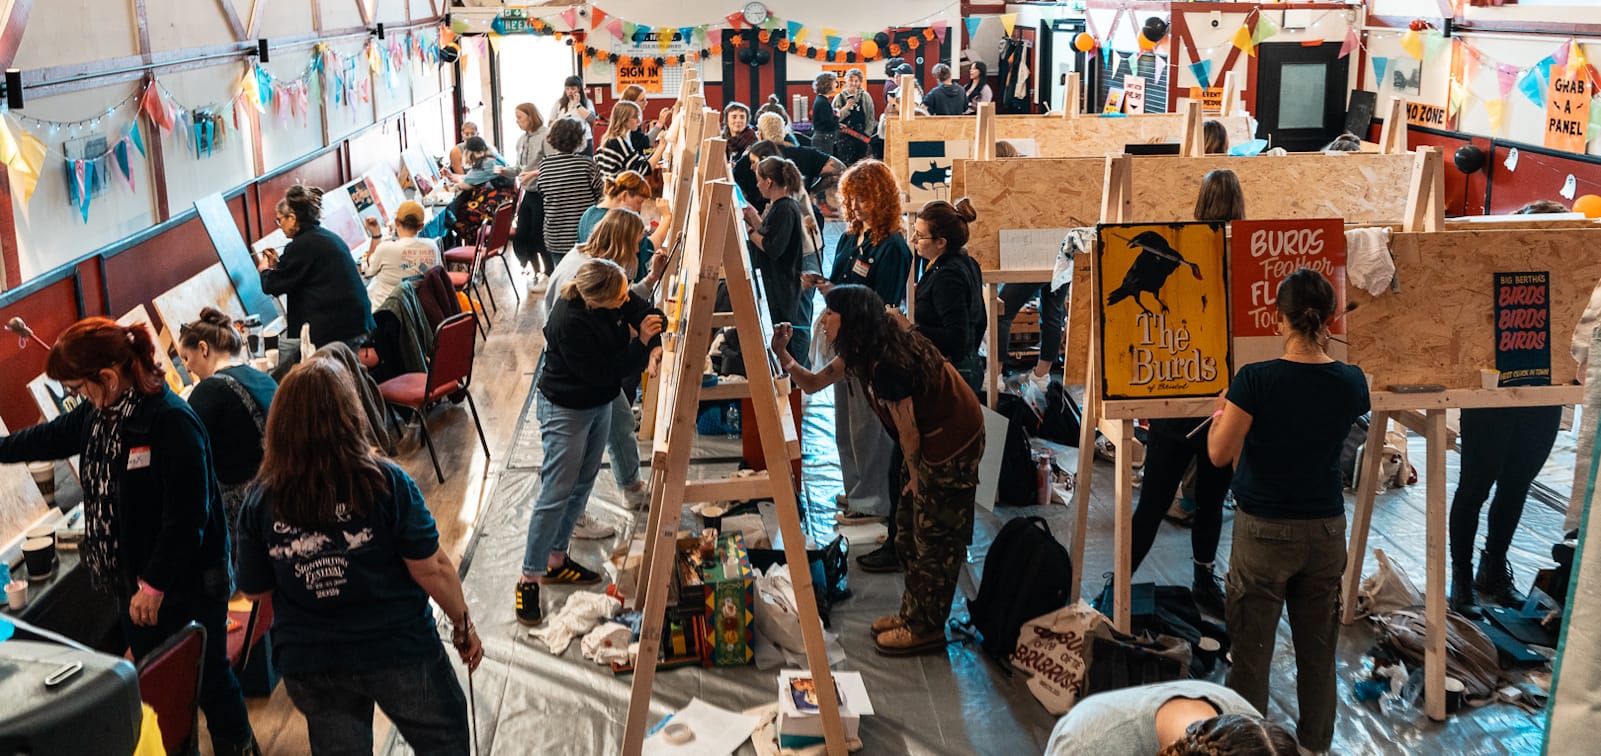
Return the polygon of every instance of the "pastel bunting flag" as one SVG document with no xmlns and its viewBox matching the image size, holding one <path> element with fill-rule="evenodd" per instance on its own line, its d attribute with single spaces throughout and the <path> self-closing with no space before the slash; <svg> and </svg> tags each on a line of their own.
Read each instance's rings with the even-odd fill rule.
<svg viewBox="0 0 1601 756">
<path fill-rule="evenodd" d="M 935 34 L 938 41 L 943 45 L 947 31 L 948 26 L 947 22 L 943 20 L 932 22 L 931 28 Z"/>
<path fill-rule="evenodd" d="M 1497 70 L 1498 84 L 1500 97 L 1503 99 L 1510 95 L 1516 84 L 1520 72 L 1518 68 L 1505 64 L 1497 64 Z"/>
<path fill-rule="evenodd" d="M 1580 73 L 1586 70 L 1588 64 L 1582 48 L 1576 41 L 1571 41 L 1571 48 L 1567 63 L 1568 71 L 1568 78 L 1581 78 Z"/>
<path fill-rule="evenodd" d="M 1001 14 L 999 18 L 1006 36 L 1011 36 L 1018 17 L 1018 13 L 1009 13 L 1007 14 Z"/>
<path fill-rule="evenodd" d="M 623 20 L 622 24 L 624 37 L 628 42 L 633 43 L 636 41 L 638 32 L 640 27 L 637 24 Z"/>
<path fill-rule="evenodd" d="M 843 45 L 851 52 L 859 52 L 861 40 L 862 39 L 858 36 L 847 37 Z"/>
<path fill-rule="evenodd" d="M 1409 29 L 1402 36 L 1400 40 L 1400 47 L 1409 55 L 1419 61 L 1423 60 L 1423 41 L 1418 31 Z"/>
<path fill-rule="evenodd" d="M 1370 59 L 1372 63 L 1374 71 L 1374 79 L 1376 83 L 1376 88 L 1382 88 L 1385 80 L 1385 74 L 1388 67 L 1389 57 L 1375 56 Z"/>
<path fill-rule="evenodd" d="M 1231 38 L 1231 44 L 1235 47 L 1250 54 L 1251 56 L 1255 56 L 1255 49 L 1251 39 L 1251 33 L 1248 27 L 1242 24 Z"/>
<path fill-rule="evenodd" d="M 1545 106 L 1545 93 L 1548 85 L 1548 81 L 1542 68 L 1536 67 L 1525 74 L 1518 82 L 1518 90 L 1539 108 L 1543 110 Z"/>
<path fill-rule="evenodd" d="M 1455 79 L 1450 79 L 1448 85 L 1448 115 L 1454 118 L 1461 111 L 1465 98 L 1465 94 L 1463 86 Z"/>
<path fill-rule="evenodd" d="M 1601 107 L 1593 103 L 1589 110 L 1588 135 L 1589 139 L 1593 140 L 1601 136 Z"/>
<path fill-rule="evenodd" d="M 1266 41 L 1277 35 L 1280 31 L 1280 27 L 1267 15 L 1259 15 L 1257 21 L 1255 28 L 1252 33 L 1250 38 L 1253 45 Z"/>
<path fill-rule="evenodd" d="M 1357 49 L 1359 45 L 1359 41 L 1357 33 L 1354 27 L 1348 29 L 1346 36 L 1338 55 L 1339 58 L 1345 58 Z"/>
<path fill-rule="evenodd" d="M 724 17 L 733 30 L 740 30 L 744 28 L 746 24 L 743 15 L 742 11 L 735 11 L 728 14 Z"/>
<path fill-rule="evenodd" d="M 983 19 L 978 17 L 968 17 L 963 20 L 969 39 L 976 36 L 978 29 L 982 23 Z"/>
<path fill-rule="evenodd" d="M 695 27 L 689 26 L 677 28 L 679 37 L 676 41 L 680 41 L 686 45 L 692 44 L 693 36 L 695 32 Z"/>
<path fill-rule="evenodd" d="M 73 179 L 69 187 L 69 198 L 78 208 L 84 222 L 88 222 L 89 210 L 93 194 L 92 189 L 95 173 L 94 162 L 78 159 L 69 161 L 69 170 Z"/>
<path fill-rule="evenodd" d="M 1168 68 L 1167 61 L 1159 57 L 1157 57 L 1154 67 L 1155 69 L 1155 75 L 1154 84 L 1160 84 L 1163 82 L 1165 70 Z"/>
<path fill-rule="evenodd" d="M 1566 66 L 1570 56 L 1570 42 L 1564 42 L 1548 57 L 1555 65 Z"/>
<path fill-rule="evenodd" d="M 1485 105 L 1488 118 L 1492 133 L 1492 135 L 1500 135 L 1504 121 L 1505 100 L 1497 99 L 1486 101 Z"/>
<path fill-rule="evenodd" d="M 616 39 L 620 40 L 624 37 L 624 32 L 622 24 L 620 20 L 614 18 L 607 24 L 606 28 Z"/>
<path fill-rule="evenodd" d="M 146 155 L 146 149 L 143 140 L 142 133 L 138 127 L 137 121 L 129 126 L 127 134 L 127 138 L 138 150 L 142 157 Z"/>
<path fill-rule="evenodd" d="M 577 8 L 569 5 L 560 15 L 567 28 L 571 29 L 576 27 L 577 15 Z"/>
<path fill-rule="evenodd" d="M 14 134 L 9 121 L 0 119 L 0 162 L 9 167 L 13 184 L 19 193 L 22 204 L 27 205 L 39 181 L 44 164 L 47 147 L 27 129 L 19 129 Z"/>
<path fill-rule="evenodd" d="M 591 16 L 590 21 L 591 28 L 603 28 L 607 13 L 598 7 L 590 5 Z"/>
<path fill-rule="evenodd" d="M 836 53 L 843 39 L 836 35 L 825 35 L 828 54 L 831 56 Z"/>
<path fill-rule="evenodd" d="M 672 44 L 676 29 L 669 27 L 663 27 L 656 30 L 657 40 L 657 45 L 660 51 L 664 53 Z"/>
<path fill-rule="evenodd" d="M 1534 66 L 1534 70 L 1538 71 L 1548 82 L 1551 68 L 1557 64 L 1555 55 L 1549 55 L 1537 62 Z"/>
<path fill-rule="evenodd" d="M 1438 32 L 1431 32 L 1423 37 L 1424 52 L 1423 54 L 1424 60 L 1436 60 L 1451 45 L 1451 39 Z"/>
<path fill-rule="evenodd" d="M 790 41 L 795 44 L 803 42 L 808 31 L 800 22 L 792 21 L 787 21 L 787 36 Z"/>
<path fill-rule="evenodd" d="M 1212 60 L 1202 60 L 1190 64 L 1190 68 L 1195 76 L 1200 87 L 1204 89 L 1211 87 L 1211 81 L 1210 77 L 1212 68 Z"/>
</svg>

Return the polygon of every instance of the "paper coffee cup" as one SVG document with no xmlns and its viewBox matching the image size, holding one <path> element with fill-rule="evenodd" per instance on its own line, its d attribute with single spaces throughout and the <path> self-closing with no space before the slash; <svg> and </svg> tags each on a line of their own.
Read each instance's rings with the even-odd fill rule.
<svg viewBox="0 0 1601 756">
<path fill-rule="evenodd" d="M 35 484 L 48 503 L 53 505 L 55 500 L 55 463 L 51 461 L 37 461 L 26 464 Z"/>
<path fill-rule="evenodd" d="M 42 580 L 50 577 L 53 572 L 55 560 L 55 545 L 54 538 L 27 538 L 22 545 L 24 561 L 28 569 L 28 576 L 30 580 Z"/>
<path fill-rule="evenodd" d="M 1462 680 L 1452 677 L 1447 677 L 1444 682 L 1446 711 L 1449 715 L 1458 712 L 1464 702 L 1465 690 L 1465 685 Z"/>
<path fill-rule="evenodd" d="M 25 534 L 25 540 L 42 539 L 48 539 L 53 546 L 56 542 L 56 530 L 53 524 L 41 524 L 28 529 Z"/>
<path fill-rule="evenodd" d="M 1480 371 L 1482 388 L 1487 389 L 1495 389 L 1499 387 L 1500 375 L 1500 371 L 1492 369 L 1481 369 Z"/>
<path fill-rule="evenodd" d="M 19 580 L 8 583 L 6 587 L 7 602 L 11 610 L 16 611 L 20 611 L 26 607 L 28 600 L 27 590 L 28 586 L 26 581 Z"/>
</svg>

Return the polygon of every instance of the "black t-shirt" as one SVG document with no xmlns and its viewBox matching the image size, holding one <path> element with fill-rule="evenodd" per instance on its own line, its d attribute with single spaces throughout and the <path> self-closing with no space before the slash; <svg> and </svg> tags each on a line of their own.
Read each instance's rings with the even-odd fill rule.
<svg viewBox="0 0 1601 756">
<path fill-rule="evenodd" d="M 252 410 L 222 376 L 214 375 L 198 382 L 187 400 L 207 430 L 213 454 L 213 463 L 219 481 L 226 485 L 235 485 L 249 481 L 256 474 L 263 456 L 262 436 L 252 415 Z M 268 413 L 277 385 L 272 377 L 250 366 L 236 365 L 217 371 L 238 382 L 255 402 L 263 419 Z"/>
<path fill-rule="evenodd" d="M 786 322 L 809 327 L 809 320 L 802 324 L 803 314 L 800 309 L 800 275 L 802 268 L 802 213 L 799 203 L 789 197 L 782 197 L 772 203 L 765 213 L 758 231 L 762 237 L 762 246 L 752 245 L 753 264 L 761 273 L 770 315 L 774 323 Z"/>
<path fill-rule="evenodd" d="M 328 529 L 308 530 L 293 527 L 275 517 L 273 500 L 259 488 L 246 500 L 239 519 L 238 587 L 247 593 L 273 592 L 273 661 L 282 674 L 309 674 L 327 671 L 361 671 L 419 663 L 436 657 L 441 647 L 425 590 L 412 578 L 405 561 L 431 558 L 439 548 L 436 525 L 415 483 L 397 465 L 383 462 L 391 493 L 372 504 L 367 513 Z"/>
<path fill-rule="evenodd" d="M 1247 365 L 1234 377 L 1226 398 L 1252 416 L 1233 481 L 1233 490 L 1239 507 L 1253 516 L 1276 519 L 1319 519 L 1344 515 L 1343 486 L 1339 464 L 1340 451 L 1353 422 L 1371 407 L 1366 379 L 1359 368 L 1344 363 L 1306 364 L 1279 359 Z"/>
<path fill-rule="evenodd" d="M 915 292 L 915 328 L 931 340 L 945 357 L 959 367 L 975 356 L 986 327 L 986 317 L 982 299 L 981 271 L 975 260 L 964 252 L 960 253 L 946 253 L 933 262 L 925 272 Z"/>
<path fill-rule="evenodd" d="M 781 146 L 782 156 L 796 164 L 808 189 L 815 186 L 831 159 L 830 155 L 816 148 L 786 144 Z M 767 200 L 758 192 L 753 157 L 747 152 L 735 162 L 732 172 L 734 181 L 744 195 L 748 203 L 759 212 L 765 211 Z"/>
</svg>

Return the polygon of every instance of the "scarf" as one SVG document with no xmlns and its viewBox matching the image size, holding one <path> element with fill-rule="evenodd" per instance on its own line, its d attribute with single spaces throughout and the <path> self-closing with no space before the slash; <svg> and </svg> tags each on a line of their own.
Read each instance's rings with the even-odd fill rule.
<svg viewBox="0 0 1601 756">
<path fill-rule="evenodd" d="M 121 472 L 115 467 L 123 455 L 122 425 L 138 405 L 136 393 L 129 389 L 109 408 L 95 412 L 87 445 L 81 459 L 81 469 L 84 493 L 85 539 L 82 555 L 89 570 L 92 584 L 100 592 L 115 596 L 125 595 L 132 590 L 122 571 L 117 548 L 119 491 Z"/>
</svg>

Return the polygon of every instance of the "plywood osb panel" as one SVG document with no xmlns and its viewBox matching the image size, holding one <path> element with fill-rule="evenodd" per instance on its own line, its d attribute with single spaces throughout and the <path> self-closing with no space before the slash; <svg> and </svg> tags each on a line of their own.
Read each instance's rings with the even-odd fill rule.
<svg viewBox="0 0 1601 756">
<path fill-rule="evenodd" d="M 1181 142 L 1186 118 L 1183 114 L 1167 113 L 1120 117 L 1083 116 L 1067 120 L 1058 115 L 997 116 L 995 124 L 996 140 L 1033 139 L 1038 148 L 1038 157 L 1102 157 L 1109 152 L 1121 152 L 1126 144 Z M 909 191 L 907 144 L 914 141 L 973 141 L 977 126 L 976 116 L 923 117 L 907 122 L 893 117 L 885 120 L 885 161 L 896 175 L 903 192 Z M 1228 130 L 1231 145 L 1252 139 L 1249 119 L 1243 115 L 1220 119 Z"/>
<path fill-rule="evenodd" d="M 1351 361 L 1373 376 L 1375 387 L 1396 384 L 1442 384 L 1448 388 L 1479 388 L 1481 369 L 1494 369 L 1494 273 L 1544 271 L 1551 272 L 1551 363 L 1553 384 L 1572 384 L 1577 368 L 1569 352 L 1570 337 L 1601 275 L 1601 229 L 1517 230 L 1398 233 L 1391 244 L 1401 291 L 1374 297 L 1351 285 L 1347 300 L 1358 306 L 1348 315 Z"/>
<path fill-rule="evenodd" d="M 1237 173 L 1245 193 L 1247 217 L 1260 219 L 1337 217 L 1353 223 L 1397 223 L 1404 215 L 1414 155 L 1347 154 L 1327 155 L 1319 153 L 1268 157 L 1213 156 L 1194 158 L 1147 156 L 1132 158 L 1132 194 L 1128 222 L 1191 222 L 1201 179 L 1210 169 L 1227 168 Z M 1097 224 L 1100 218 L 1105 170 L 1105 158 L 1019 158 L 990 161 L 956 161 L 951 196 L 968 196 L 978 213 L 967 248 L 985 271 L 999 269 L 999 230 L 1004 229 L 1062 228 Z"/>
</svg>

